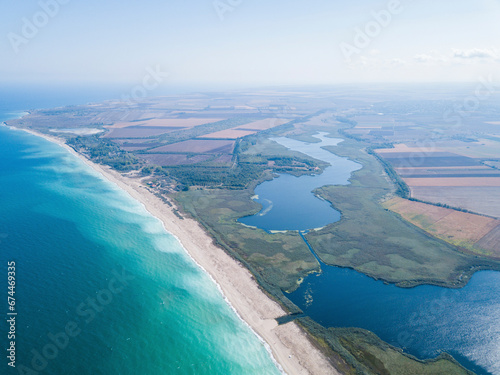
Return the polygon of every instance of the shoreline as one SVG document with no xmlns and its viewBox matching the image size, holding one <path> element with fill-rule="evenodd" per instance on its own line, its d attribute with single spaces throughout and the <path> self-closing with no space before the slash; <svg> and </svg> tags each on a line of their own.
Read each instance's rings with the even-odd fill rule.
<svg viewBox="0 0 500 375">
<path fill-rule="evenodd" d="M 191 259 L 213 280 L 226 302 L 236 314 L 254 333 L 265 346 L 271 358 L 277 365 L 278 370 L 289 375 L 302 374 L 339 374 L 324 355 L 311 342 L 301 327 L 293 321 L 279 326 L 275 319 L 288 314 L 282 307 L 263 292 L 251 273 L 245 267 L 216 245 L 200 224 L 193 219 L 186 217 L 182 220 L 175 215 L 173 209 L 177 208 L 174 202 L 170 201 L 173 207 L 169 206 L 146 188 L 139 180 L 124 176 L 108 167 L 94 163 L 67 145 L 62 139 L 27 129 L 11 127 L 17 130 L 22 130 L 56 144 L 64 148 L 98 173 L 106 180 L 112 183 L 143 205 L 148 212 L 162 223 L 165 230 L 176 238 Z"/>
</svg>

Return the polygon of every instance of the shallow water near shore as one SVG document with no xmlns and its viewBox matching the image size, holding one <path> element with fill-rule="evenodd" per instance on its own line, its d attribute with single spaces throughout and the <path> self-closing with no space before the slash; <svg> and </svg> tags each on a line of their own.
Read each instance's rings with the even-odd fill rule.
<svg viewBox="0 0 500 375">
<path fill-rule="evenodd" d="M 31 368 L 38 366 L 43 374 L 197 374 L 231 373 L 276 374 L 280 373 L 264 345 L 245 323 L 241 321 L 226 302 L 214 283 L 189 257 L 176 239 L 165 231 L 160 221 L 151 216 L 144 207 L 59 146 L 21 131 L 0 127 L 0 242 L 0 270 L 6 275 L 8 261 L 16 261 L 16 298 L 17 302 L 16 365 Z M 68 325 L 76 335 L 58 349 L 53 350 L 53 337 L 67 330 Z M 0 116 L 1 121 L 18 116 L 18 111 L 4 111 Z M 6 336 L 1 338 L 2 346 L 8 347 Z M 6 290 L 1 290 L 1 298 L 6 300 Z"/>
<path fill-rule="evenodd" d="M 450 289 L 433 286 L 421 286 L 410 289 L 404 289 L 375 280 L 353 270 L 329 266 L 322 263 L 322 273 L 309 275 L 297 290 L 287 296 L 309 316 L 326 327 L 359 327 L 372 331 L 385 341 L 421 359 L 435 358 L 442 350 L 452 355 L 465 367 L 479 374 L 500 374 L 500 272 L 486 271 L 476 273 L 463 289 Z M 271 181 L 267 181 L 255 188 L 261 202 L 267 202 L 261 213 L 240 221 L 268 230 L 303 230 L 315 228 L 320 223 L 327 224 L 338 220 L 336 211 L 326 202 L 314 197 L 311 191 L 326 184 L 346 184 L 352 171 L 358 169 L 359 164 L 345 161 L 320 147 L 336 142 L 319 134 L 320 143 L 306 143 L 284 138 L 275 138 L 277 142 L 289 148 L 331 163 L 333 167 L 325 169 L 326 175 L 296 177 L 283 175 Z M 323 211 L 318 216 L 316 206 L 309 205 L 309 200 L 296 199 L 298 192 L 317 202 L 323 210 L 331 210 L 331 215 Z M 288 207 L 283 210 L 283 202 L 288 202 Z M 295 217 L 296 221 L 289 219 Z"/>
</svg>

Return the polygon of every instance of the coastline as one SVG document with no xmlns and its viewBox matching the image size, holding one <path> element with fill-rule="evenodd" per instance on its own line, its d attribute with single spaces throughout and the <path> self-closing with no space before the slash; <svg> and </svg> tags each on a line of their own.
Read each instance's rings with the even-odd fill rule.
<svg viewBox="0 0 500 375">
<path fill-rule="evenodd" d="M 281 371 L 288 374 L 339 374 L 324 355 L 312 344 L 303 330 L 294 321 L 278 326 L 275 319 L 287 314 L 280 305 L 265 294 L 247 269 L 223 250 L 215 245 L 212 239 L 197 221 L 190 218 L 181 219 L 174 214 L 175 202 L 172 208 L 151 192 L 137 179 L 126 177 L 108 167 L 94 163 L 68 146 L 62 139 L 27 129 L 15 128 L 56 143 L 81 160 L 107 180 L 126 192 L 134 199 L 142 204 L 150 214 L 162 222 L 165 230 L 176 238 L 195 263 L 213 279 L 227 303 L 264 344 Z"/>
</svg>

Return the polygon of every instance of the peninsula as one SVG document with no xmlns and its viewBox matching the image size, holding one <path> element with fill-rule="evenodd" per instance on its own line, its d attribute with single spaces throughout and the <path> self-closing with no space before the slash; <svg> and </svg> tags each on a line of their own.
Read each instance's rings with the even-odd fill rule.
<svg viewBox="0 0 500 375">
<path fill-rule="evenodd" d="M 458 289 L 467 284 L 475 272 L 482 270 L 500 270 L 500 127 L 494 123 L 494 114 L 486 111 L 457 130 L 444 125 L 425 126 L 441 115 L 432 102 L 414 100 L 380 102 L 368 94 L 360 98 L 337 90 L 284 92 L 265 90 L 257 92 L 209 93 L 153 98 L 130 104 L 114 101 L 45 110 L 32 110 L 22 118 L 8 121 L 7 125 L 33 132 L 65 147 L 143 204 L 182 244 L 195 261 L 211 275 L 236 311 L 270 347 L 274 357 L 288 374 L 380 374 L 471 374 L 446 352 L 428 361 L 422 361 L 383 341 L 369 331 L 358 328 L 325 327 L 313 320 L 288 297 L 290 292 L 296 291 L 307 276 L 321 272 L 321 264 L 350 268 L 376 279 L 405 288 L 426 284 Z M 340 213 L 340 220 L 309 231 L 270 231 L 240 224 L 239 219 L 260 213 L 262 206 L 255 201 L 255 187 L 279 175 L 318 176 L 330 166 L 328 162 L 286 147 L 272 139 L 278 136 L 309 143 L 318 142 L 317 132 L 342 141 L 323 149 L 361 166 L 350 175 L 348 184 L 327 184 L 314 190 L 314 194 L 327 202 Z M 480 133 L 474 126 L 480 121 Z"/>
</svg>

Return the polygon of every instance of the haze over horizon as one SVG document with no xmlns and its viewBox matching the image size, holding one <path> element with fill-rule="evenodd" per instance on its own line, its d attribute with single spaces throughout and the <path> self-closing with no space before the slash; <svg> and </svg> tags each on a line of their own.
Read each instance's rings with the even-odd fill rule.
<svg viewBox="0 0 500 375">
<path fill-rule="evenodd" d="M 331 84 L 371 82 L 477 82 L 480 77 L 493 75 L 500 65 L 500 51 L 497 47 L 500 31 L 497 25 L 500 14 L 499 0 L 460 1 L 402 0 L 376 1 L 361 0 L 350 3 L 323 0 L 295 1 L 194 0 L 190 2 L 174 2 L 152 1 L 146 4 L 132 1 L 109 1 L 105 3 L 90 0 L 83 3 L 64 0 L 42 0 L 27 3 L 5 2 L 1 28 L 0 48 L 3 52 L 0 61 L 0 83 L 106 83 L 141 82 L 152 70 L 162 79 L 149 82 L 164 85 L 228 85 L 233 86 Z"/>
</svg>

